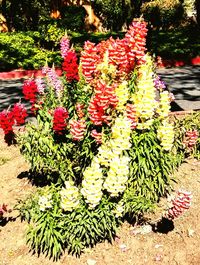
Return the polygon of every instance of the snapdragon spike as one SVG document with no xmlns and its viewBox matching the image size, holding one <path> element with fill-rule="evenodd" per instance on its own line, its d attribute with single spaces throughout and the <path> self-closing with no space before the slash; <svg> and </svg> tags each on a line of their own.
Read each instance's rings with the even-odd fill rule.
<svg viewBox="0 0 200 265">
<path fill-rule="evenodd" d="M 70 48 L 70 41 L 68 37 L 67 36 L 63 36 L 60 42 L 60 49 L 62 58 L 65 58 L 66 57 L 68 52 Z"/>
<path fill-rule="evenodd" d="M 17 126 L 23 125 L 25 122 L 25 118 L 28 116 L 27 111 L 24 105 L 20 103 L 16 103 L 13 108 L 12 110 L 13 116 L 14 119 Z"/>
<path fill-rule="evenodd" d="M 183 191 L 182 192 L 181 190 L 177 192 L 177 196 L 172 201 L 172 207 L 169 209 L 168 210 L 166 214 L 165 213 L 165 218 L 172 220 L 179 217 L 180 216 L 187 210 L 190 208 L 191 204 L 192 197 L 191 192 Z"/>
<path fill-rule="evenodd" d="M 139 65 L 144 63 L 145 61 L 144 57 L 146 49 L 146 39 L 147 31 L 146 22 L 142 21 L 133 21 L 132 25 L 130 26 L 128 31 L 125 36 L 125 39 L 129 48 L 128 56 L 130 61 L 133 66 L 135 64 L 133 63 L 139 64 Z"/>
<path fill-rule="evenodd" d="M 24 96 L 25 99 L 30 101 L 31 104 L 35 104 L 37 97 L 38 90 L 36 82 L 34 80 L 30 79 L 31 80 L 26 80 L 23 85 L 23 91 L 22 89 Z"/>
<path fill-rule="evenodd" d="M 135 129 L 137 125 L 138 121 L 138 117 L 137 117 L 135 108 L 133 104 L 129 104 L 129 102 L 126 106 L 126 115 L 128 119 L 129 121 L 130 119 L 131 125 L 131 129 Z"/>
<path fill-rule="evenodd" d="M 68 112 L 65 108 L 61 107 L 59 107 L 54 110 L 53 119 L 53 129 L 55 132 L 55 133 L 59 134 L 63 134 L 64 131 L 67 125 L 66 120 L 67 119 L 69 118 Z"/>
<path fill-rule="evenodd" d="M 83 120 L 77 120 L 79 121 L 74 120 L 70 120 L 70 122 L 69 122 L 71 129 L 70 127 L 70 132 L 73 138 L 73 140 L 78 141 L 79 141 L 83 140 L 86 129 L 86 125 L 85 120 L 81 119 Z"/>
<path fill-rule="evenodd" d="M 43 94 L 45 89 L 45 84 L 43 82 L 42 78 L 36 78 L 35 80 L 36 86 L 37 84 L 37 89 L 39 94 Z"/>
<path fill-rule="evenodd" d="M 102 133 L 98 133 L 96 129 L 93 129 L 91 132 L 91 136 L 95 139 L 98 144 L 101 144 L 102 142 Z"/>
<path fill-rule="evenodd" d="M 81 54 L 81 61 L 82 73 L 85 78 L 85 80 L 89 83 L 93 80 L 94 76 L 94 74 L 96 71 L 96 67 L 100 57 L 98 54 L 98 50 L 94 43 L 88 41 L 84 43 L 84 48 Z"/>
<path fill-rule="evenodd" d="M 7 135 L 11 133 L 13 133 L 13 129 L 14 121 L 13 113 L 12 111 L 2 110 L 4 111 L 0 112 L 0 128 L 3 129 L 5 135 Z"/>
<path fill-rule="evenodd" d="M 183 145 L 189 149 L 195 148 L 193 147 L 196 145 L 199 134 L 197 130 L 190 130 L 186 132 L 185 137 L 183 141 Z"/>
<path fill-rule="evenodd" d="M 63 85 L 61 81 L 58 77 L 57 73 L 56 73 L 55 69 L 47 67 L 46 65 L 42 70 L 43 74 L 46 74 L 47 78 L 48 81 L 50 86 L 55 89 L 56 94 L 59 98 L 61 96 L 63 89 Z"/>
<path fill-rule="evenodd" d="M 82 119 L 85 115 L 84 110 L 83 112 L 84 108 L 84 104 L 78 103 L 77 103 L 75 107 L 76 111 L 77 114 L 79 119 Z"/>
<path fill-rule="evenodd" d="M 65 71 L 66 78 L 68 82 L 72 82 L 74 80 L 79 80 L 78 71 L 77 57 L 75 51 L 71 50 L 69 51 L 68 51 L 64 58 L 64 61 L 62 65 L 63 71 Z"/>
</svg>

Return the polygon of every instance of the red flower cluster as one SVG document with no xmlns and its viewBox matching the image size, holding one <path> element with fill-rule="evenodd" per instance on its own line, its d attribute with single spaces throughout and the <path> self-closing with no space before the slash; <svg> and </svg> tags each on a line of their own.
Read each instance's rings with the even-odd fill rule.
<svg viewBox="0 0 200 265">
<path fill-rule="evenodd" d="M 94 139 L 95 137 L 96 142 L 99 144 L 103 143 L 102 142 L 102 133 L 99 133 L 95 130 L 97 129 L 95 129 L 91 131 L 91 135 Z"/>
<path fill-rule="evenodd" d="M 25 99 L 30 101 L 32 105 L 33 104 L 36 102 L 37 94 L 38 91 L 36 82 L 34 80 L 30 79 L 31 80 L 26 80 L 23 85 L 23 91 L 24 97 Z"/>
<path fill-rule="evenodd" d="M 137 125 L 138 120 L 138 116 L 137 118 L 135 108 L 133 104 L 127 104 L 126 107 L 126 114 L 127 118 L 131 121 L 131 129 L 135 129 Z"/>
<path fill-rule="evenodd" d="M 111 115 L 106 114 L 106 110 L 110 108 L 115 108 L 117 105 L 118 101 L 117 97 L 114 92 L 114 87 L 112 86 L 108 86 L 105 82 L 101 81 L 97 81 L 95 88 L 95 95 L 92 97 L 88 107 L 88 112 L 90 115 L 90 120 L 96 125 L 102 125 L 102 123 L 109 123 L 111 119 Z"/>
<path fill-rule="evenodd" d="M 38 88 L 36 83 L 35 80 L 29 79 L 31 80 L 26 80 L 23 85 L 23 91 L 22 89 L 24 96 L 25 99 L 30 101 L 31 105 L 31 111 L 33 112 L 37 110 L 35 107 L 35 105 L 37 98 Z"/>
<path fill-rule="evenodd" d="M 178 191 L 176 198 L 173 200 L 172 201 L 172 205 L 173 205 L 167 212 L 165 216 L 166 219 L 172 220 L 178 217 L 184 213 L 186 209 L 187 210 L 191 206 L 191 202 L 192 196 L 190 192 L 182 191 Z"/>
<path fill-rule="evenodd" d="M 25 118 L 28 116 L 27 111 L 24 106 L 24 105 L 20 103 L 16 103 L 13 108 L 12 110 L 14 119 L 17 126 L 21 125 L 25 123 Z"/>
<path fill-rule="evenodd" d="M 197 141 L 199 135 L 197 130 L 193 130 L 191 131 L 187 131 L 185 135 L 185 137 L 183 141 L 184 146 L 187 148 L 191 149 L 196 145 Z"/>
<path fill-rule="evenodd" d="M 118 39 L 114 40 L 112 37 L 106 41 L 102 41 L 97 45 L 88 41 L 85 43 L 84 48 L 81 54 L 81 58 L 82 72 L 86 80 L 89 84 L 97 75 L 98 77 L 97 65 L 103 62 L 104 57 L 106 50 L 108 53 L 109 64 L 116 66 L 116 81 L 125 75 L 123 74 L 128 74 L 133 68 L 135 64 L 140 64 L 144 63 L 144 57 L 146 49 L 145 47 L 146 43 L 146 38 L 147 32 L 146 23 L 142 21 L 134 21 L 126 34 L 124 39 Z"/>
<path fill-rule="evenodd" d="M 66 77 L 67 81 L 71 82 L 71 81 L 75 80 L 79 80 L 78 71 L 77 57 L 75 51 L 71 50 L 69 50 L 66 54 L 64 58 L 64 61 L 62 65 L 63 71 L 67 72 L 66 73 Z"/>
<path fill-rule="evenodd" d="M 65 108 L 61 107 L 57 107 L 54 111 L 53 118 L 53 130 L 58 134 L 63 134 L 63 132 L 65 129 L 67 125 L 66 120 L 67 119 L 69 118 L 68 112 Z"/>
<path fill-rule="evenodd" d="M 12 111 L 4 110 L 1 112 L 0 113 L 0 128 L 2 128 L 4 132 L 5 136 L 6 135 L 10 133 L 13 133 L 13 129 L 14 121 L 13 113 Z"/>
<path fill-rule="evenodd" d="M 81 53 L 81 59 L 82 73 L 84 76 L 87 82 L 89 83 L 93 80 L 94 76 L 94 74 L 96 71 L 96 67 L 99 61 L 100 57 L 98 53 L 98 49 L 99 48 L 95 47 L 95 44 L 89 41 L 86 41 L 84 45 L 84 48 L 82 52 Z"/>
<path fill-rule="evenodd" d="M 146 22 L 142 21 L 133 21 L 132 25 L 130 26 L 128 31 L 125 36 L 125 39 L 129 48 L 128 55 L 129 59 L 132 65 L 136 61 L 137 64 L 143 64 L 144 62 L 144 57 L 146 49 L 145 47 L 146 43 L 146 39 L 147 31 Z"/>
<path fill-rule="evenodd" d="M 72 133 L 73 139 L 74 140 L 78 141 L 83 140 L 85 131 L 86 129 L 86 125 L 85 120 L 82 119 L 77 121 L 75 120 L 70 120 L 69 124 L 70 124 L 71 129 L 70 130 L 71 135 Z"/>
</svg>

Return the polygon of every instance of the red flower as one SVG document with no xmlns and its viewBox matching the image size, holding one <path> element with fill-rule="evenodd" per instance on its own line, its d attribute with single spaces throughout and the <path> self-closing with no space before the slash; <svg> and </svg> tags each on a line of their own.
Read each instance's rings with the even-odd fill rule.
<svg viewBox="0 0 200 265">
<path fill-rule="evenodd" d="M 17 126 L 18 124 L 18 126 L 23 124 L 25 123 L 25 119 L 28 115 L 26 110 L 23 104 L 19 103 L 16 103 L 13 108 L 12 111 L 14 119 L 16 123 Z"/>
<path fill-rule="evenodd" d="M 128 56 L 130 61 L 132 65 L 136 62 L 138 64 L 142 64 L 146 61 L 144 61 L 144 57 L 146 49 L 145 47 L 146 45 L 146 37 L 147 33 L 146 22 L 142 21 L 133 21 L 131 26 L 130 26 L 128 31 L 125 36 L 125 39 L 129 48 Z"/>
<path fill-rule="evenodd" d="M 59 107 L 54 110 L 53 119 L 53 130 L 58 134 L 63 134 L 63 132 L 65 129 L 67 125 L 66 120 L 68 118 L 69 118 L 68 112 L 65 108 L 61 107 Z"/>
<path fill-rule="evenodd" d="M 85 80 L 89 83 L 93 80 L 94 76 L 94 74 L 96 71 L 96 67 L 98 62 L 100 58 L 99 54 L 98 56 L 98 50 L 96 46 L 95 48 L 95 44 L 89 41 L 86 41 L 84 45 L 84 48 L 82 52 L 81 53 L 81 59 L 82 73 L 85 78 Z"/>
<path fill-rule="evenodd" d="M 95 85 L 95 94 L 91 99 L 88 108 L 88 112 L 90 116 L 90 120 L 96 125 L 102 125 L 102 123 L 109 123 L 112 117 L 105 112 L 110 108 L 111 109 L 116 107 L 118 102 L 117 96 L 115 95 L 114 84 L 114 82 L 112 87 L 108 85 L 102 81 L 98 81 Z"/>
<path fill-rule="evenodd" d="M 62 65 L 63 71 L 67 72 L 66 73 L 66 77 L 67 81 L 71 82 L 71 81 L 75 80 L 79 80 L 78 71 L 77 57 L 75 52 L 73 50 L 69 50 L 71 51 L 68 51 L 64 58 L 64 61 Z"/>
<path fill-rule="evenodd" d="M 82 120 L 74 121 L 76 120 L 71 120 L 69 121 L 70 127 L 71 127 L 70 132 L 72 135 L 73 136 L 73 140 L 74 140 L 78 141 L 83 140 L 85 131 L 86 129 L 86 125 L 85 120 L 81 119 Z"/>
<path fill-rule="evenodd" d="M 24 97 L 25 99 L 30 101 L 33 105 L 36 102 L 37 94 L 38 91 L 36 82 L 33 80 L 26 80 L 23 85 L 23 91 Z"/>
<path fill-rule="evenodd" d="M 13 133 L 13 128 L 12 126 L 14 125 L 14 121 L 13 112 L 5 110 L 4 109 L 1 113 L 0 111 L 0 128 L 2 128 L 4 132 L 5 135 L 10 134 L 8 133 Z"/>
<path fill-rule="evenodd" d="M 165 215 L 166 218 L 170 220 L 171 220 L 178 217 L 184 213 L 191 205 L 191 201 L 192 197 L 190 192 L 182 191 L 178 191 L 176 198 L 173 200 L 172 201 L 172 206 L 167 212 Z"/>
</svg>

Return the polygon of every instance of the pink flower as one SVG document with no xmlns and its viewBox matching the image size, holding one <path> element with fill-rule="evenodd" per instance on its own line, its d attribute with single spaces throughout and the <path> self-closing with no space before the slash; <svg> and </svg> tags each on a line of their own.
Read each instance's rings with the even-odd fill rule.
<svg viewBox="0 0 200 265">
<path fill-rule="evenodd" d="M 179 190 L 177 193 L 177 196 L 172 201 L 172 207 L 169 209 L 168 210 L 166 214 L 165 213 L 165 218 L 172 220 L 182 215 L 185 211 L 189 209 L 191 205 L 191 201 L 192 197 L 191 192 L 183 191 Z"/>
<path fill-rule="evenodd" d="M 96 129 L 95 129 L 91 131 L 91 135 L 94 139 L 95 137 L 96 142 L 99 144 L 103 143 L 102 142 L 102 133 L 98 133 Z"/>
<path fill-rule="evenodd" d="M 68 37 L 67 36 L 63 36 L 60 42 L 60 46 L 61 54 L 62 58 L 65 58 L 66 57 L 68 52 L 70 48 L 70 41 Z"/>
<path fill-rule="evenodd" d="M 78 141 L 83 140 L 84 138 L 84 134 L 86 129 L 86 125 L 85 120 L 81 119 L 83 120 L 77 120 L 79 121 L 74 120 L 70 120 L 69 123 L 71 128 L 70 130 L 71 135 L 72 133 L 73 139 L 73 140 Z"/>
</svg>

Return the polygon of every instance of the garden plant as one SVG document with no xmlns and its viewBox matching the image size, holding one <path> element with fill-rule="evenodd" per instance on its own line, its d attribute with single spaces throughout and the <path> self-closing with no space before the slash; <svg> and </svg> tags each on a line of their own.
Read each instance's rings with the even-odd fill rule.
<svg viewBox="0 0 200 265">
<path fill-rule="evenodd" d="M 166 89 L 165 85 L 156 74 L 153 60 L 147 52 L 145 47 L 147 31 L 146 23 L 141 19 L 133 21 L 123 39 L 115 39 L 111 38 L 98 44 L 86 41 L 79 62 L 67 36 L 63 37 L 61 41 L 61 50 L 63 75 L 58 77 L 54 68 L 43 67 L 44 78 L 31 79 L 24 82 L 23 89 L 24 97 L 31 102 L 31 110 L 36 116 L 38 124 L 26 124 L 24 131 L 18 133 L 16 139 L 22 153 L 31 166 L 30 174 L 33 180 L 40 186 L 35 193 L 19 203 L 18 207 L 22 219 L 29 221 L 29 228 L 27 232 L 27 241 L 36 253 L 44 253 L 56 260 L 66 250 L 71 253 L 79 256 L 86 247 L 93 247 L 96 243 L 106 240 L 112 241 L 120 224 L 126 220 L 132 220 L 140 218 L 143 214 L 154 209 L 161 196 L 166 196 L 171 190 L 173 181 L 172 172 L 182 161 L 184 157 L 184 152 L 177 143 L 179 136 L 175 133 L 174 122 L 169 116 L 172 96 Z M 15 137 L 12 126 L 24 124 L 27 114 L 22 104 L 18 103 L 13 108 L 0 113 L 0 127 L 4 130 L 7 140 Z M 177 204 L 175 199 L 173 209 L 165 215 L 172 219 L 183 212 L 177 209 Z M 189 205 L 188 193 L 180 192 L 177 200 L 183 197 L 182 208 Z M 189 148 L 193 148 L 191 141 L 191 134 L 186 134 L 185 144 Z"/>
</svg>

